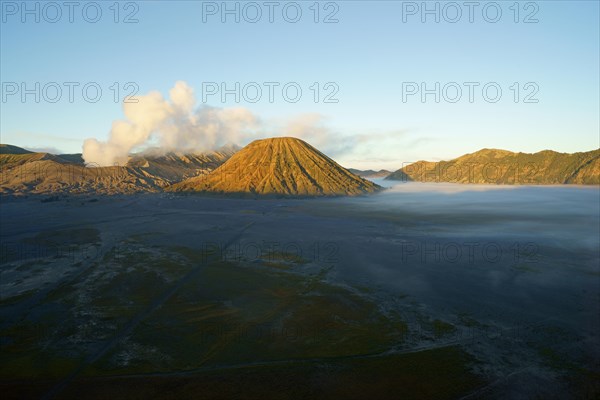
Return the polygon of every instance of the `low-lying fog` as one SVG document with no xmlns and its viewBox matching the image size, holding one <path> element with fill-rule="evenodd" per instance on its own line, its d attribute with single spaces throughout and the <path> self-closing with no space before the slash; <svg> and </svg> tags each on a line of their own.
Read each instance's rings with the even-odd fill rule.
<svg viewBox="0 0 600 400">
<path fill-rule="evenodd" d="M 387 291 L 406 294 L 439 311 L 461 312 L 511 323 L 521 320 L 529 323 L 551 319 L 575 329 L 582 324 L 598 326 L 597 316 L 600 287 L 600 189 L 594 186 L 510 186 L 374 181 L 389 189 L 377 195 L 341 200 L 321 215 L 347 216 L 347 222 L 339 225 L 336 234 L 328 233 L 328 237 L 340 243 L 340 261 L 336 268 L 338 279 L 363 280 L 365 284 L 379 287 Z"/>
<path fill-rule="evenodd" d="M 380 179 L 371 180 L 387 189 L 382 194 L 361 200 L 356 203 L 372 210 L 407 213 L 421 216 L 424 221 L 443 224 L 447 234 L 490 233 L 502 236 L 534 237 L 538 240 L 547 240 L 563 246 L 576 248 L 581 247 L 598 251 L 600 244 L 600 187 L 572 185 L 556 186 L 528 186 L 437 183 L 396 182 Z"/>
</svg>

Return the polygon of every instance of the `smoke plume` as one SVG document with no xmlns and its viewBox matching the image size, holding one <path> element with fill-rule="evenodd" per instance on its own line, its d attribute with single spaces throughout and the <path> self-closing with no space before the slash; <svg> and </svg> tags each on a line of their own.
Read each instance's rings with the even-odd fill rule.
<svg viewBox="0 0 600 400">
<path fill-rule="evenodd" d="M 100 166 L 123 165 L 128 161 L 129 155 L 132 151 L 155 141 L 165 152 L 173 150 L 195 152 L 212 150 L 228 143 L 240 143 L 255 135 L 261 125 L 259 119 L 245 108 L 216 108 L 205 106 L 194 110 L 196 102 L 192 88 L 182 81 L 178 81 L 169 93 L 169 101 L 158 92 L 151 92 L 146 95 L 137 97 L 138 103 L 123 103 L 123 109 L 126 119 L 113 122 L 108 141 L 101 142 L 94 138 L 86 139 L 83 145 L 83 157 L 86 163 Z"/>
<path fill-rule="evenodd" d="M 406 136 L 404 131 L 382 133 L 342 134 L 329 128 L 325 117 L 317 113 L 302 114 L 282 121 L 263 121 L 246 108 L 220 108 L 205 106 L 197 108 L 193 89 L 185 82 L 179 80 L 169 92 L 169 98 L 165 99 L 159 92 L 154 91 L 142 96 L 137 96 L 137 103 L 123 103 L 125 119 L 114 121 L 107 142 L 102 142 L 93 138 L 85 139 L 83 146 L 83 158 L 88 165 L 102 166 L 125 165 L 133 151 L 141 151 L 153 147 L 153 154 L 175 151 L 190 153 L 204 152 L 214 150 L 226 144 L 244 145 L 255 139 L 280 136 L 293 136 L 304 140 L 330 156 L 335 158 L 353 155 L 362 159 L 372 156 L 371 151 L 381 156 L 378 144 L 390 148 L 397 147 L 397 142 Z"/>
</svg>

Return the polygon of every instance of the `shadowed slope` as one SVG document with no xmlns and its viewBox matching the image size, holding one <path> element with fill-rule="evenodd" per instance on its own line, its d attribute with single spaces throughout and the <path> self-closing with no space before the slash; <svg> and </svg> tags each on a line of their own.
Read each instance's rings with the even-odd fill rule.
<svg viewBox="0 0 600 400">
<path fill-rule="evenodd" d="M 29 154 L 34 153 L 30 151 L 16 146 L 5 144 L 0 144 L 0 154 Z"/>
<path fill-rule="evenodd" d="M 381 188 L 377 185 L 353 174 L 307 143 L 299 139 L 289 137 L 258 140 L 253 142 L 235 154 L 225 163 L 208 175 L 187 179 L 166 189 L 173 191 L 197 191 L 231 193 L 252 193 L 266 195 L 270 194 L 296 196 L 319 196 L 356 195 L 375 192 Z"/>
</svg>

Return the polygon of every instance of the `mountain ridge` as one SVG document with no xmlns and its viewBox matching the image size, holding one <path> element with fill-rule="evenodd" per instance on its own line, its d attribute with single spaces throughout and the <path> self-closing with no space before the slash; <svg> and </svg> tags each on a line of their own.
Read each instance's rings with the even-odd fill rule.
<svg viewBox="0 0 600 400">
<path fill-rule="evenodd" d="M 144 192 L 160 192 L 165 187 L 173 183 L 189 177 L 210 172 L 221 164 L 234 153 L 234 149 L 177 156 L 173 154 L 159 155 L 132 154 L 126 166 L 86 167 L 80 154 L 55 155 L 48 153 L 35 153 L 12 145 L 2 145 L 0 155 L 0 193 L 17 195 L 28 194 L 53 194 L 60 193 L 85 194 L 126 194 Z"/>
<path fill-rule="evenodd" d="M 375 192 L 382 189 L 363 177 L 382 178 L 387 171 L 345 169 L 323 153 L 299 139 L 287 137 L 258 140 L 241 149 L 230 144 L 212 152 L 187 153 L 174 151 L 165 153 L 158 149 L 132 154 L 125 166 L 100 167 L 92 168 L 86 167 L 81 154 L 54 154 L 30 151 L 13 145 L 0 144 L 0 194 L 124 194 L 145 192 L 180 191 L 230 193 L 271 194 L 289 196 L 357 195 Z M 584 184 L 589 185 L 600 184 L 600 149 L 569 154 L 546 150 L 535 153 L 512 152 L 500 149 L 486 148 L 446 161 L 432 162 L 421 160 L 391 173 L 384 179 L 408 181 L 498 184 Z M 237 158 L 224 169 L 225 164 L 246 147 L 257 151 L 255 155 L 246 154 Z"/>
<path fill-rule="evenodd" d="M 448 161 L 433 162 L 421 160 L 397 170 L 384 179 L 393 180 L 428 182 L 438 182 L 488 184 L 530 184 L 534 185 L 557 184 L 600 184 L 600 149 L 585 152 L 567 153 L 561 153 L 551 150 L 545 150 L 535 153 L 511 152 L 506 150 L 485 148 L 475 152 L 466 154 Z"/>
<path fill-rule="evenodd" d="M 377 171 L 375 170 L 361 170 L 352 168 L 348 168 L 348 170 L 356 175 L 357 175 L 364 178 L 384 178 L 391 174 L 392 172 L 385 169 L 381 169 Z"/>
</svg>

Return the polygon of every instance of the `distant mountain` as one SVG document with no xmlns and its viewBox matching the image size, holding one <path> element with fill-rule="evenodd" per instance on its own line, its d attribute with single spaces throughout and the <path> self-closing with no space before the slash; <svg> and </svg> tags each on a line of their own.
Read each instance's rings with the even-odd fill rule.
<svg viewBox="0 0 600 400">
<path fill-rule="evenodd" d="M 136 154 L 132 156 L 126 166 L 100 167 L 86 167 L 80 154 L 68 154 L 58 155 L 30 152 L 15 146 L 0 145 L 0 193 L 6 194 L 49 193 L 92 193 L 111 194 L 161 191 L 164 187 L 189 177 L 208 173 L 226 161 L 237 150 L 231 146 L 214 152 L 194 154 L 169 153 L 165 155 L 152 155 Z"/>
<path fill-rule="evenodd" d="M 163 154 L 157 149 L 131 155 L 126 166 L 98 167 L 86 166 L 80 154 L 54 154 L 29 151 L 13 145 L 0 145 L 0 194 L 28 194 L 85 193 L 111 194 L 145 192 L 177 191 L 268 194 L 288 196 L 319 196 L 356 195 L 378 191 L 380 187 L 365 179 L 384 177 L 387 171 L 345 169 L 328 157 L 302 140 L 288 137 L 258 140 L 241 149 L 230 145 L 213 152 L 189 154 L 174 152 Z M 570 154 L 546 150 L 532 154 L 493 149 L 484 149 L 449 161 L 433 162 L 421 161 L 411 164 L 388 175 L 385 179 L 409 181 L 499 184 L 600 184 L 600 150 Z"/>
<path fill-rule="evenodd" d="M 66 161 L 77 164 L 84 165 L 85 163 L 81 153 L 76 153 L 72 154 L 59 154 L 58 157 Z"/>
<path fill-rule="evenodd" d="M 360 170 L 351 168 L 347 169 L 354 174 L 364 178 L 384 178 L 391 174 L 391 171 L 386 170 L 382 169 L 378 171 L 372 170 Z"/>
<path fill-rule="evenodd" d="M 30 151 L 19 147 L 6 144 L 0 144 L 0 154 L 23 154 L 34 153 Z"/>
<path fill-rule="evenodd" d="M 490 184 L 600 184 L 600 149 L 587 152 L 570 153 L 560 153 L 548 150 L 535 153 L 514 153 L 509 151 L 493 149 L 484 149 L 473 153 L 467 154 L 453 160 L 436 162 L 419 161 L 402 168 L 389 175 L 386 179 L 393 180 L 428 182 L 444 182 Z"/>
<path fill-rule="evenodd" d="M 146 176 L 158 176 L 166 180 L 170 183 L 178 182 L 189 177 L 205 174 L 217 168 L 240 148 L 232 145 L 213 152 L 204 153 L 188 154 L 177 152 L 170 152 L 164 155 L 136 154 L 129 159 L 127 166 L 136 169 L 142 170 Z"/>
<path fill-rule="evenodd" d="M 290 137 L 281 137 L 254 141 L 236 153 L 226 162 L 208 175 L 191 178 L 170 186 L 167 191 L 191 191 L 229 193 L 250 193 L 264 195 L 304 196 L 321 196 L 356 195 L 375 192 L 381 188 L 373 183 L 358 176 L 343 168 L 334 161 L 307 143 L 299 139 Z"/>
</svg>

